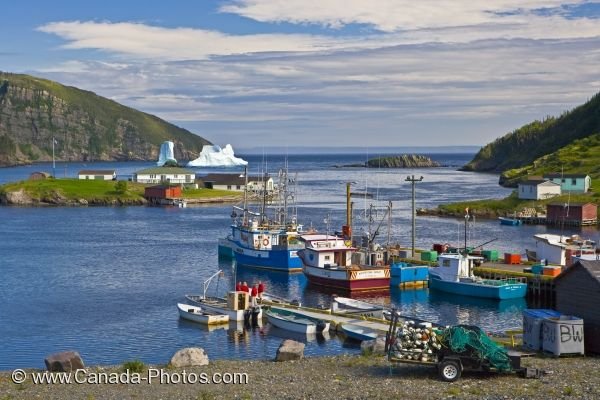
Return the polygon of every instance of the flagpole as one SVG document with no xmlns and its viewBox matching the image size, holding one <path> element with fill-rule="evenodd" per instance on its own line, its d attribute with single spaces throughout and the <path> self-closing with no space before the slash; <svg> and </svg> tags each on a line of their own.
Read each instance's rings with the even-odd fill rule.
<svg viewBox="0 0 600 400">
<path fill-rule="evenodd" d="M 53 173 L 53 177 L 56 178 L 56 174 L 55 169 L 56 169 L 55 162 L 55 139 L 53 135 L 52 142 L 52 149 Z"/>
</svg>

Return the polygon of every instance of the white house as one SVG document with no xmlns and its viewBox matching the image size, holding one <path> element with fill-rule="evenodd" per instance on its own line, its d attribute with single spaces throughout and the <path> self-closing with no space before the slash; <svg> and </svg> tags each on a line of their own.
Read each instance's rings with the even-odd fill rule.
<svg viewBox="0 0 600 400">
<path fill-rule="evenodd" d="M 241 191 L 245 191 L 245 178 L 243 174 L 209 174 L 201 178 L 206 188 L 226 190 Z M 274 182 L 272 177 L 256 177 L 248 176 L 248 192 L 260 192 L 265 188 L 267 192 L 272 192 L 274 189 Z"/>
<path fill-rule="evenodd" d="M 78 179 L 83 180 L 116 180 L 116 170 L 82 170 L 78 172 Z"/>
<path fill-rule="evenodd" d="M 135 172 L 133 175 L 133 181 L 141 183 L 150 183 L 155 184 L 159 183 L 182 184 L 195 184 L 195 172 L 189 169 L 174 167 L 156 167 L 154 168 L 150 168 Z"/>
<path fill-rule="evenodd" d="M 547 199 L 561 194 L 561 185 L 545 179 L 529 179 L 518 184 L 518 199 L 527 199 L 536 200 Z"/>
</svg>

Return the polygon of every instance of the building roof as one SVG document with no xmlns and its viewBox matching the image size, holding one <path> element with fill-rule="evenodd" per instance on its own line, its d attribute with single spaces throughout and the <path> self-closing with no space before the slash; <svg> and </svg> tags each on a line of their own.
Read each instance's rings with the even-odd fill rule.
<svg viewBox="0 0 600 400">
<path fill-rule="evenodd" d="M 571 207 L 579 207 L 590 204 L 596 206 L 596 204 L 589 202 L 572 202 L 568 203 L 560 202 L 551 202 L 553 203 L 548 203 L 549 206 Z"/>
<path fill-rule="evenodd" d="M 588 174 L 565 174 L 556 173 L 552 174 L 548 174 L 544 175 L 544 177 L 549 179 L 560 178 L 584 178 L 588 176 Z"/>
<path fill-rule="evenodd" d="M 160 185 L 148 186 L 144 189 L 160 189 L 164 190 L 165 189 L 178 188 L 181 186 L 177 184 L 168 185 L 164 184 L 162 184 Z"/>
<path fill-rule="evenodd" d="M 573 265 L 569 267 L 562 273 L 555 278 L 555 282 L 560 281 L 564 276 L 568 275 L 570 271 L 574 270 L 576 268 L 582 268 L 588 272 L 591 278 L 600 281 L 600 261 L 584 260 L 578 260 Z"/>
<path fill-rule="evenodd" d="M 151 174 L 162 175 L 183 174 L 183 175 L 190 174 L 195 174 L 195 171 L 190 169 L 175 167 L 152 167 L 154 168 L 149 168 L 134 172 L 137 174 Z"/>
<path fill-rule="evenodd" d="M 548 180 L 549 179 L 537 178 L 531 178 L 519 183 L 521 185 L 532 185 L 536 186 L 542 184 L 553 185 L 557 185 L 561 186 L 559 184 Z"/>
<path fill-rule="evenodd" d="M 113 175 L 117 172 L 114 170 L 80 170 L 78 173 L 78 175 Z"/>
<path fill-rule="evenodd" d="M 209 174 L 205 176 L 200 178 L 204 182 L 211 182 L 218 185 L 245 185 L 245 181 L 246 179 L 243 174 L 218 174 Z M 248 179 L 249 182 L 255 182 L 260 181 L 264 179 L 263 177 L 253 176 L 249 176 Z M 267 179 L 271 179 L 270 177 Z"/>
</svg>

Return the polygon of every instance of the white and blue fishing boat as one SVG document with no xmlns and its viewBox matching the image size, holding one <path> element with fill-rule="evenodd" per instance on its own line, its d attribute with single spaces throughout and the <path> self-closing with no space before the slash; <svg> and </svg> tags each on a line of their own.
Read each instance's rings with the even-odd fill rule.
<svg viewBox="0 0 600 400">
<path fill-rule="evenodd" d="M 238 265 L 291 272 L 298 272 L 302 270 L 302 263 L 296 251 L 303 249 L 304 245 L 298 238 L 303 232 L 303 226 L 297 223 L 296 209 L 294 205 L 295 196 L 289 186 L 295 183 L 295 179 L 288 179 L 287 170 L 281 170 L 279 174 L 279 182 L 276 188 L 267 187 L 267 176 L 253 193 L 263 202 L 259 212 L 253 212 L 247 209 L 249 190 L 245 189 L 244 204 L 243 208 L 235 206 L 231 215 L 233 221 L 230 234 L 226 238 L 219 240 L 219 254 L 224 255 L 233 254 Z M 273 218 L 267 215 L 267 202 L 276 197 L 276 204 Z M 246 189 L 248 180 L 246 171 Z"/>
<path fill-rule="evenodd" d="M 342 331 L 348 338 L 359 341 L 364 341 L 373 340 L 378 337 L 378 332 L 372 329 L 362 326 L 344 323 L 340 326 Z"/>
<path fill-rule="evenodd" d="M 523 298 L 526 294 L 527 288 L 527 284 L 517 278 L 499 280 L 483 279 L 474 275 L 473 270 L 474 265 L 483 261 L 483 258 L 468 255 L 458 254 L 441 254 L 438 259 L 438 266 L 429 268 L 429 288 L 459 295 L 477 297 L 496 299 L 500 300 L 504 299 Z"/>
<path fill-rule="evenodd" d="M 305 334 L 311 334 L 328 332 L 330 326 L 330 322 L 317 318 L 311 317 L 307 315 L 286 309 L 280 308 L 272 307 L 267 311 L 265 312 L 268 320 L 273 326 L 294 332 Z"/>
</svg>

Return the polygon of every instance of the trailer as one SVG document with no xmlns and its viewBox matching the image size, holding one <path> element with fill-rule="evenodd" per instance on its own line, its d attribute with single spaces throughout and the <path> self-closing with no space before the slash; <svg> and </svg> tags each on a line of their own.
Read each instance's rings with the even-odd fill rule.
<svg viewBox="0 0 600 400">
<path fill-rule="evenodd" d="M 534 368 L 521 368 L 521 354 L 516 352 L 507 352 L 510 359 L 510 368 L 506 371 L 501 371 L 493 366 L 488 359 L 480 357 L 473 350 L 467 350 L 460 352 L 454 351 L 447 347 L 441 347 L 436 351 L 426 355 L 420 359 L 411 359 L 411 354 L 408 350 L 405 354 L 395 346 L 396 341 L 399 340 L 397 334 L 399 322 L 403 322 L 403 320 L 398 312 L 393 312 L 389 329 L 386 335 L 386 343 L 385 350 L 388 360 L 392 363 L 400 363 L 422 365 L 429 366 L 437 368 L 439 376 L 443 381 L 449 382 L 453 382 L 459 379 L 464 371 L 480 371 L 517 373 L 528 378 L 539 378 L 543 372 Z"/>
</svg>

